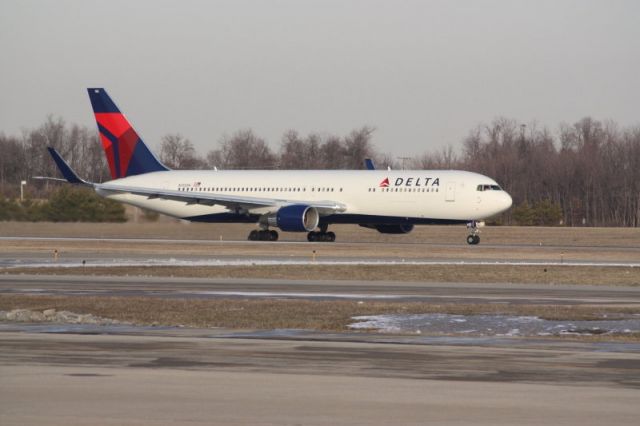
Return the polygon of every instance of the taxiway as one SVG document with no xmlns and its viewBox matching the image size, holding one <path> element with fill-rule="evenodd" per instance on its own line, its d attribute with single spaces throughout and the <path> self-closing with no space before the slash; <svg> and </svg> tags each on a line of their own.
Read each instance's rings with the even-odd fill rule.
<svg viewBox="0 0 640 426">
<path fill-rule="evenodd" d="M 36 294 L 78 296 L 145 296 L 183 298 L 271 298 L 393 300 L 433 301 L 453 303 L 504 303 L 614 305 L 640 306 L 640 287 L 523 284 L 398 282 L 376 281 L 324 281 L 261 279 L 226 279 L 146 277 L 72 276 L 22 275 L 0 275 L 0 293 L 13 294 Z"/>
</svg>

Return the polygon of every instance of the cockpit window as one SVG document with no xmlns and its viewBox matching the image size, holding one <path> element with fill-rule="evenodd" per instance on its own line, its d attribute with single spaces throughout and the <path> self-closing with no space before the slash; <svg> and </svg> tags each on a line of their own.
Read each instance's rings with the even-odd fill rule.
<svg viewBox="0 0 640 426">
<path fill-rule="evenodd" d="M 498 191 L 503 190 L 497 185 L 489 185 L 486 184 L 482 185 L 478 185 L 477 187 L 477 191 L 483 191 L 496 190 Z"/>
</svg>

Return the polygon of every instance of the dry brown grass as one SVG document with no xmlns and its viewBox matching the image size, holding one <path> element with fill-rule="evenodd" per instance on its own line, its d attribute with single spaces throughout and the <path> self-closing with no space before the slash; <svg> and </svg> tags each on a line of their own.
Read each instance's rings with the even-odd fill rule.
<svg viewBox="0 0 640 426">
<path fill-rule="evenodd" d="M 147 297 L 113 297 L 14 295 L 1 294 L 0 299 L 0 310 L 27 309 L 40 311 L 51 308 L 98 316 L 141 325 L 161 325 L 205 328 L 218 327 L 240 329 L 306 329 L 330 331 L 345 331 L 353 316 L 391 314 L 443 313 L 464 315 L 481 314 L 505 314 L 535 316 L 551 320 L 591 320 L 602 319 L 603 315 L 629 316 L 640 314 L 640 308 L 603 307 L 599 306 L 530 305 L 460 304 L 438 304 L 419 302 L 385 302 L 280 300 L 228 299 L 170 299 Z"/>
<path fill-rule="evenodd" d="M 21 268 L 15 269 L 0 269 L 0 272 L 15 274 L 74 275 L 150 276 L 210 278 L 259 278 L 309 280 L 349 280 L 372 281 L 424 282 L 521 283 L 601 285 L 640 286 L 640 268 L 627 267 L 575 266 L 527 266 L 493 265 L 464 266 L 456 265 L 400 265 L 265 265 L 243 266 L 181 267 L 170 266 L 110 267 Z"/>
</svg>

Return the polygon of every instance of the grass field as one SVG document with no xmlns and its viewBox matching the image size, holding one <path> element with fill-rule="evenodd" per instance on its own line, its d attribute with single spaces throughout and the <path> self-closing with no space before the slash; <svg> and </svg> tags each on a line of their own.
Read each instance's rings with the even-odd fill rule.
<svg viewBox="0 0 640 426">
<path fill-rule="evenodd" d="M 463 266 L 455 265 L 395 265 L 391 267 L 386 265 L 330 265 L 330 275 L 327 275 L 328 266 L 308 264 L 310 265 L 272 265 L 193 267 L 189 266 L 95 267 L 34 268 L 0 269 L 0 272 L 16 274 L 75 275 L 148 276 L 212 278 L 259 278 L 313 280 L 347 280 L 370 281 L 504 283 L 524 284 L 535 283 L 552 285 L 557 284 L 640 286 L 640 268 L 636 267 L 562 266 L 526 266 L 492 265 Z"/>
</svg>

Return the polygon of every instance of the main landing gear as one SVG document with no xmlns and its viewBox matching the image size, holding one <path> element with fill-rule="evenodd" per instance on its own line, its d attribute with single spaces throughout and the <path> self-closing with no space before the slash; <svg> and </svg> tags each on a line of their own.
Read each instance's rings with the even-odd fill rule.
<svg viewBox="0 0 640 426">
<path fill-rule="evenodd" d="M 247 240 L 254 241 L 277 241 L 279 236 L 277 231 L 265 229 L 266 230 L 252 230 L 249 235 Z"/>
<path fill-rule="evenodd" d="M 336 234 L 333 232 L 327 232 L 328 226 L 329 225 L 325 224 L 320 226 L 320 231 L 318 232 L 312 231 L 307 234 L 307 238 L 309 242 L 334 242 L 336 238 Z"/>
<path fill-rule="evenodd" d="M 478 225 L 476 221 L 472 221 L 467 224 L 467 228 L 470 234 L 467 236 L 466 240 L 469 245 L 475 245 L 479 244 L 480 240 L 479 231 Z"/>
</svg>

